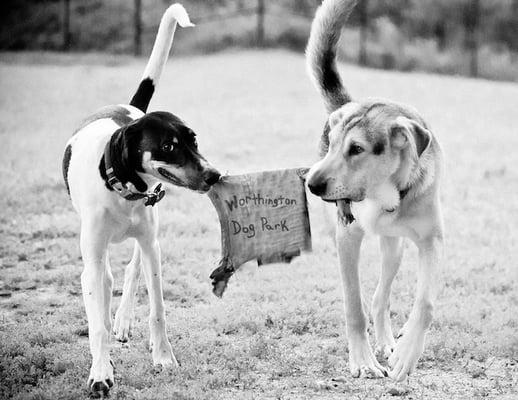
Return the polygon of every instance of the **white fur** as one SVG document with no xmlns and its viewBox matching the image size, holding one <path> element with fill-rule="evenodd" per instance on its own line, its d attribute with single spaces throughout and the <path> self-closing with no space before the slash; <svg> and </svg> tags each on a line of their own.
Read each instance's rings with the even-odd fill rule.
<svg viewBox="0 0 518 400">
<path fill-rule="evenodd" d="M 129 117 L 134 120 L 135 120 L 143 116 L 144 114 L 141 110 L 133 106 L 124 104 L 119 104 L 118 106 L 122 107 L 129 111 L 130 112 Z"/>
<path fill-rule="evenodd" d="M 68 142 L 72 150 L 67 176 L 72 204 L 81 217 L 80 245 L 84 268 L 81 278 L 83 298 L 88 319 L 90 351 L 92 356 L 89 384 L 100 383 L 108 389 L 108 381 L 114 382 L 113 369 L 109 356 L 112 327 L 118 340 L 127 340 L 133 316 L 134 299 L 141 267 L 145 275 L 150 301 L 149 325 L 150 331 L 150 344 L 154 364 L 165 366 L 177 365 L 167 334 L 162 289 L 160 251 L 158 240 L 158 207 L 145 207 L 142 201 L 128 201 L 113 191 L 108 191 L 99 171 L 99 164 L 108 141 L 119 126 L 108 117 L 90 123 L 75 134 Z M 162 19 L 151 56 L 144 72 L 144 78 L 152 78 L 155 87 L 165 65 L 172 42 L 177 22 L 182 26 L 192 26 L 186 11 L 181 5 L 175 4 L 168 8 Z M 124 290 L 113 328 L 111 313 L 111 297 L 113 281 L 109 259 L 108 244 L 119 242 L 127 238 L 135 238 L 134 255 L 126 270 Z M 122 105 L 134 121 L 145 114 L 133 106 Z M 157 181 L 152 175 L 142 173 L 142 177 L 149 185 Z"/>
<path fill-rule="evenodd" d="M 143 74 L 143 79 L 147 78 L 151 78 L 156 86 L 165 66 L 173 40 L 176 29 L 177 23 L 182 27 L 191 27 L 195 26 L 190 21 L 188 14 L 181 4 L 176 3 L 170 6 L 166 11 L 162 17 L 150 58 Z"/>
<path fill-rule="evenodd" d="M 379 233 L 379 229 L 392 223 L 397 214 L 399 203 L 399 192 L 394 184 L 389 182 L 385 182 L 376 188 L 375 192 L 360 202 L 353 202 L 351 205 L 351 210 L 355 218 L 366 233 Z"/>
<path fill-rule="evenodd" d="M 118 339 L 127 340 L 133 313 L 133 301 L 141 265 L 145 273 L 150 299 L 150 344 L 154 363 L 166 366 L 177 364 L 167 337 L 165 323 L 165 307 L 163 301 L 161 277 L 160 252 L 157 238 L 158 230 L 158 218 L 157 207 L 145 207 L 142 201 L 127 201 L 113 191 L 108 191 L 99 173 L 99 161 L 102 157 L 106 144 L 118 126 L 111 119 L 101 119 L 90 124 L 78 132 L 70 141 L 72 152 L 68 173 L 72 203 L 81 217 L 81 249 L 84 265 L 84 270 L 81 278 L 84 301 L 89 323 L 89 334 L 92 357 L 92 365 L 89 378 L 90 383 L 109 380 L 113 381 L 113 370 L 109 359 L 110 335 L 112 330 L 111 313 L 111 299 L 112 283 L 108 247 L 109 243 L 117 243 L 129 238 L 136 238 L 135 251 L 141 260 L 134 259 L 128 267 L 125 283 L 132 292 L 124 292 L 113 330 Z M 146 181 L 150 182 L 153 178 L 146 175 Z M 135 114 L 142 113 L 135 109 Z"/>
<path fill-rule="evenodd" d="M 420 134 L 429 135 L 428 147 L 418 156 L 411 130 L 418 122 L 398 118 L 397 122 L 407 129 L 407 138 L 412 150 L 405 149 L 398 171 L 392 174 L 389 180 L 374 190 L 367 188 L 366 198 L 359 202 L 352 202 L 350 206 L 343 200 L 357 194 L 348 185 L 352 185 L 351 179 L 340 179 L 343 155 L 339 146 L 332 146 L 334 131 L 330 133 L 330 146 L 327 156 L 312 167 L 307 177 L 308 185 L 317 191 L 319 183 L 327 182 L 327 192 L 322 197 L 326 199 L 339 199 L 339 217 L 337 222 L 336 238 L 345 303 L 345 314 L 349 353 L 349 369 L 354 377 L 383 377 L 388 373 L 376 358 L 370 346 L 367 331 L 369 321 L 363 306 L 358 265 L 362 241 L 366 231 L 379 235 L 382 258 L 381 276 L 373 297 L 372 316 L 378 351 L 382 357 L 388 357 L 389 375 L 399 381 L 406 379 L 415 369 L 423 350 L 426 332 L 431 323 L 433 307 L 437 291 L 437 278 L 442 250 L 443 228 L 439 195 L 441 153 L 439 145 L 426 128 L 419 125 Z M 314 19 L 306 53 L 308 70 L 312 79 L 323 98 L 327 111 L 331 113 L 330 126 L 336 126 L 343 118 L 340 108 L 351 99 L 335 75 L 335 59 L 330 62 L 329 57 L 334 57 L 340 32 L 355 1 L 343 0 L 324 0 Z M 396 344 L 391 326 L 389 302 L 391 285 L 400 265 L 403 250 L 402 237 L 409 237 L 419 249 L 419 263 L 417 275 L 417 287 L 414 306 Z M 407 191 L 406 195 L 400 203 L 398 187 Z M 351 221 L 348 211 L 352 212 L 355 220 Z M 409 107 L 406 115 L 412 115 L 413 111 Z M 334 173 L 324 173 L 326 168 Z M 366 173 L 378 173 L 366 169 Z"/>
</svg>

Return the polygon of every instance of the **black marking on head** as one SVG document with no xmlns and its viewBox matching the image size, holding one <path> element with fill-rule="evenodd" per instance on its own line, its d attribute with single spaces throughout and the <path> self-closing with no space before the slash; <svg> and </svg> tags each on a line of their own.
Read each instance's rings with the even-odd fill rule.
<svg viewBox="0 0 518 400">
<path fill-rule="evenodd" d="M 160 161 L 179 167 L 186 167 L 190 165 L 196 169 L 201 169 L 200 161 L 202 158 L 198 151 L 195 135 L 193 131 L 185 125 L 183 121 L 171 113 L 165 112 L 153 112 L 148 114 L 144 117 L 147 121 L 143 124 L 143 136 L 140 144 L 142 153 L 149 152 L 153 160 Z"/>
<path fill-rule="evenodd" d="M 383 143 L 381 142 L 377 142 L 373 147 L 373 151 L 372 149 L 373 154 L 378 155 L 382 154 L 384 151 L 384 147 L 385 147 Z"/>
<path fill-rule="evenodd" d="M 131 105 L 139 109 L 144 112 L 146 112 L 149 104 L 154 92 L 155 88 L 154 81 L 149 77 L 142 80 L 136 92 L 130 102 L 130 106 Z"/>
<path fill-rule="evenodd" d="M 65 184 L 68 193 L 70 196 L 70 190 L 68 180 L 68 172 L 70 161 L 72 154 L 72 146 L 69 144 L 65 149 L 65 151 L 62 163 L 62 171 Z"/>
<path fill-rule="evenodd" d="M 203 158 L 198 151 L 194 132 L 183 123 L 179 117 L 167 112 L 151 112 L 123 127 L 115 132 L 109 142 L 111 163 L 116 177 L 123 183 L 131 182 L 139 191 L 144 191 L 148 188 L 139 176 L 137 172 L 144 172 L 143 159 L 144 154 L 149 153 L 152 161 L 157 161 L 190 171 L 194 174 L 200 174 L 203 170 L 202 162 Z M 100 175 L 106 183 L 107 188 L 111 190 L 111 186 L 107 182 L 107 176 L 104 155 L 99 164 Z"/>
<path fill-rule="evenodd" d="M 105 119 L 107 118 L 111 119 L 120 127 L 128 124 L 134 120 L 130 116 L 130 111 L 124 107 L 116 105 L 111 105 L 103 107 L 92 114 L 82 121 L 78 129 L 74 133 L 74 134 L 85 127 L 91 123 L 101 119 Z"/>
</svg>

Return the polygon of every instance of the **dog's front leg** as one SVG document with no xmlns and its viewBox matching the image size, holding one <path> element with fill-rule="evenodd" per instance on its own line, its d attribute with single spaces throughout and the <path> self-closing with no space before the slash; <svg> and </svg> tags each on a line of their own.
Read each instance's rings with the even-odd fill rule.
<svg viewBox="0 0 518 400">
<path fill-rule="evenodd" d="M 108 239 L 101 219 L 96 221 L 88 220 L 82 223 L 80 243 L 84 267 L 81 277 L 82 292 L 88 321 L 89 340 L 92 362 L 88 383 L 90 389 L 95 396 L 106 395 L 114 382 L 112 366 L 109 353 L 110 329 L 111 322 L 109 306 L 111 298 L 112 278 L 106 262 Z"/>
<path fill-rule="evenodd" d="M 131 334 L 132 326 L 134 322 L 134 316 L 135 300 L 139 282 L 141 267 L 141 252 L 138 244 L 136 241 L 134 248 L 133 257 L 126 267 L 125 271 L 123 291 L 120 305 L 116 313 L 114 327 L 113 331 L 116 339 L 122 342 L 127 342 Z"/>
<path fill-rule="evenodd" d="M 360 249 L 364 233 L 356 221 L 346 225 L 340 219 L 337 224 L 336 238 L 341 270 L 343 285 L 345 305 L 346 327 L 349 349 L 349 367 L 353 377 L 364 377 L 373 378 L 386 376 L 386 372 L 376 359 L 369 344 L 367 334 L 367 321 L 365 313 L 363 309 L 358 268 Z"/>
<path fill-rule="evenodd" d="M 381 236 L 380 239 L 380 248 L 382 256 L 381 274 L 372 301 L 372 314 L 377 345 L 375 353 L 384 358 L 388 359 L 392 353 L 395 343 L 392 331 L 390 317 L 390 292 L 392 283 L 401 263 L 403 248 L 403 242 L 402 238 Z"/>
<path fill-rule="evenodd" d="M 413 372 L 424 349 L 425 335 L 431 323 L 433 308 L 437 290 L 437 280 L 439 260 L 442 253 L 442 238 L 436 236 L 427 238 L 416 243 L 419 250 L 419 264 L 417 278 L 417 287 L 415 301 L 408 320 L 403 328 L 393 353 L 389 360 L 389 364 L 392 369 L 390 373 L 391 377 L 399 381 L 403 380 Z"/>
<path fill-rule="evenodd" d="M 150 331 L 150 347 L 154 364 L 165 366 L 179 366 L 173 353 L 171 345 L 167 337 L 165 317 L 165 307 L 163 299 L 161 270 L 160 247 L 156 235 L 151 237 L 147 236 L 142 238 L 139 241 L 142 253 L 142 258 L 143 270 L 148 290 L 150 305 L 149 325 Z"/>
</svg>

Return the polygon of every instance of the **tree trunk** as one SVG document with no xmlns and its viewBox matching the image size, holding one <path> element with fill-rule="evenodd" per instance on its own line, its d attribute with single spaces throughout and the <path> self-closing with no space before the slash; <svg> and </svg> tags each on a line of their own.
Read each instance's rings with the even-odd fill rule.
<svg viewBox="0 0 518 400">
<path fill-rule="evenodd" d="M 360 0 L 358 6 L 360 26 L 359 51 L 358 57 L 358 61 L 360 65 L 367 65 L 368 60 L 367 59 L 367 50 L 366 48 L 367 44 L 368 18 L 368 0 Z"/>
<path fill-rule="evenodd" d="M 142 47 L 142 43 L 141 39 L 142 35 L 142 17 L 141 19 L 142 11 L 142 5 L 141 0 L 134 0 L 134 24 L 135 28 L 134 33 L 134 53 L 137 57 L 141 55 Z"/>
<path fill-rule="evenodd" d="M 470 59 L 470 69 L 469 67 L 470 76 L 477 77 L 478 75 L 478 33 L 480 18 L 480 0 L 472 0 L 465 8 L 464 22 L 466 33 L 466 46 L 468 50 Z"/>
<path fill-rule="evenodd" d="M 257 44 L 260 48 L 264 46 L 264 37 L 265 31 L 264 27 L 265 11 L 265 1 L 263 0 L 258 0 L 257 9 Z"/>
<path fill-rule="evenodd" d="M 70 29 L 70 0 L 62 0 L 62 51 L 69 51 L 70 47 L 71 38 Z"/>
</svg>

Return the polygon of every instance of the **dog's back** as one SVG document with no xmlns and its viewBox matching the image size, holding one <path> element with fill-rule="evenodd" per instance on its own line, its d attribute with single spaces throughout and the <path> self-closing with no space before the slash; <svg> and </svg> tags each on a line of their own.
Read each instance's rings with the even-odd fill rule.
<svg viewBox="0 0 518 400">
<path fill-rule="evenodd" d="M 62 169 L 64 181 L 68 192 L 70 195 L 70 189 L 68 181 L 68 172 L 72 155 L 72 145 L 77 139 L 76 135 L 84 134 L 84 128 L 97 121 L 102 120 L 106 120 L 113 123 L 119 128 L 124 125 L 129 123 L 136 118 L 130 114 L 133 111 L 135 115 L 138 111 L 137 109 L 131 110 L 128 106 L 118 105 L 112 105 L 103 107 L 83 120 L 78 127 L 69 141 L 68 141 L 66 146 L 62 164 Z M 111 125 L 108 129 L 108 132 L 111 131 Z"/>
<path fill-rule="evenodd" d="M 102 187 L 104 183 L 98 167 L 106 144 L 114 132 L 134 120 L 143 116 L 146 112 L 167 60 L 172 44 L 177 23 L 183 27 L 192 26 L 186 13 L 182 6 L 176 4 L 168 8 L 163 15 L 153 49 L 145 69 L 140 83 L 128 105 L 112 105 L 103 107 L 87 117 L 80 124 L 66 145 L 62 165 L 63 176 L 66 188 L 75 206 L 73 182 L 80 183 L 80 187 L 90 186 L 89 192 L 92 193 L 92 186 L 100 185 Z M 78 174 L 77 179 L 70 179 L 72 174 Z M 91 170 L 94 165 L 93 171 L 84 171 L 86 165 Z"/>
</svg>

